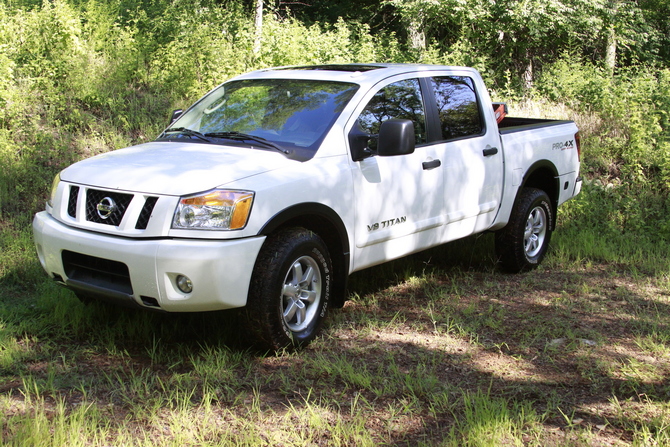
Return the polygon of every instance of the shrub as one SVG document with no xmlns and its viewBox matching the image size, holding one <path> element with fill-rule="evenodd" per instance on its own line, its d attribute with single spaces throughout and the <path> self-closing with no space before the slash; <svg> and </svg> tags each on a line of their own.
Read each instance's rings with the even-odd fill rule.
<svg viewBox="0 0 670 447">
<path fill-rule="evenodd" d="M 565 103 L 577 110 L 598 116 L 598 127 L 591 130 L 591 134 L 585 135 L 590 153 L 585 156 L 586 167 L 595 175 L 602 178 L 631 184 L 649 186 L 653 190 L 666 191 L 668 187 L 670 150 L 670 102 L 667 98 L 670 91 L 670 78 L 667 71 L 657 71 L 643 67 L 621 71 L 614 77 L 594 66 L 565 59 L 552 65 L 545 70 L 537 84 L 537 93 L 556 102 Z"/>
</svg>

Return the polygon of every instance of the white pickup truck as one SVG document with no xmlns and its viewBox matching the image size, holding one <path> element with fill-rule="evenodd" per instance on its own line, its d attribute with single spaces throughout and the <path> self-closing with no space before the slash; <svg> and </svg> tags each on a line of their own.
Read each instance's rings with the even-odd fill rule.
<svg viewBox="0 0 670 447">
<path fill-rule="evenodd" d="M 266 69 L 239 76 L 215 88 L 183 113 L 175 110 L 172 123 L 155 141 L 99 155 L 67 167 L 56 177 L 46 209 L 35 216 L 33 225 L 38 257 L 47 274 L 85 299 L 98 298 L 149 309 L 177 312 L 209 311 L 246 306 L 247 327 L 264 346 L 274 349 L 308 344 L 318 333 L 328 308 L 343 306 L 350 273 L 479 232 L 496 231 L 496 252 L 503 269 L 516 272 L 535 267 L 545 255 L 559 205 L 579 193 L 581 188 L 578 128 L 570 121 L 501 117 L 502 106 L 493 104 L 478 72 L 469 68 L 424 65 L 354 64 Z"/>
</svg>

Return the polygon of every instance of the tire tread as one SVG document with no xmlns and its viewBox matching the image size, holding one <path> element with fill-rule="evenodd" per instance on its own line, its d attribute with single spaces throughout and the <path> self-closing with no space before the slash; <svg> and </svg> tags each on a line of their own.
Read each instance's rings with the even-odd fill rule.
<svg viewBox="0 0 670 447">
<path fill-rule="evenodd" d="M 328 264 L 328 268 L 332 271 L 332 266 L 326 246 L 318 235 L 304 228 L 296 227 L 286 229 L 268 236 L 256 261 L 251 281 L 245 315 L 245 324 L 248 333 L 257 348 L 276 352 L 286 349 L 293 349 L 303 347 L 313 340 L 320 330 L 326 311 L 322 309 L 314 325 L 305 330 L 299 337 L 288 337 L 284 330 L 277 300 L 281 294 L 276 285 L 284 279 L 285 272 L 281 267 L 289 256 L 303 245 L 316 247 L 325 258 Z M 322 296 L 323 306 L 328 306 L 327 297 L 331 290 L 323 290 L 326 296 Z M 324 289 L 328 286 L 324 283 Z"/>
<path fill-rule="evenodd" d="M 549 197 L 542 189 L 526 187 L 520 191 L 513 208 L 510 220 L 506 226 L 495 233 L 495 248 L 497 257 L 503 270 L 512 273 L 517 273 L 530 270 L 538 266 L 546 254 L 552 231 L 554 214 Z M 548 205 L 544 207 L 547 214 L 547 231 L 542 249 L 538 255 L 532 259 L 528 259 L 524 250 L 524 232 L 528 215 L 535 204 L 544 202 Z"/>
</svg>

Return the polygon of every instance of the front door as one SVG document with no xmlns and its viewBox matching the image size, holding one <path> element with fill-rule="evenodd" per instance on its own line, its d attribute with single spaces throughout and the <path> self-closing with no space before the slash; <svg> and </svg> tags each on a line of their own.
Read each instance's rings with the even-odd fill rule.
<svg viewBox="0 0 670 447">
<path fill-rule="evenodd" d="M 356 270 L 416 251 L 436 242 L 439 238 L 437 228 L 444 223 L 443 190 L 444 192 L 442 161 L 444 145 L 428 145 L 426 113 L 422 92 L 422 82 L 415 78 L 394 81 L 381 88 L 374 94 L 358 117 L 352 132 L 371 135 L 369 148 L 373 155 L 353 163 L 353 177 L 355 192 L 356 221 L 355 228 L 356 253 L 353 266 Z M 378 133 L 382 122 L 391 118 L 409 119 L 414 122 L 416 150 L 412 154 L 382 157 L 375 154 L 374 136 Z"/>
</svg>

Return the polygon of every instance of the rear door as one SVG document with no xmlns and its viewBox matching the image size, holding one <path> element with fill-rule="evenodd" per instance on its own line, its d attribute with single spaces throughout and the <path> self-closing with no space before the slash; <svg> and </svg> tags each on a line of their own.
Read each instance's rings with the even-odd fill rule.
<svg viewBox="0 0 670 447">
<path fill-rule="evenodd" d="M 438 76 L 430 78 L 431 98 L 435 99 L 440 130 L 435 148 L 441 155 L 444 174 L 444 204 L 446 216 L 445 240 L 451 240 L 484 230 L 491 226 L 499 209 L 503 184 L 503 157 L 497 125 L 487 125 L 487 118 L 491 111 L 485 109 L 480 97 L 486 92 L 477 92 L 477 83 L 473 77 L 466 74 L 460 75 Z M 488 123 L 492 123 L 492 117 Z"/>
</svg>

